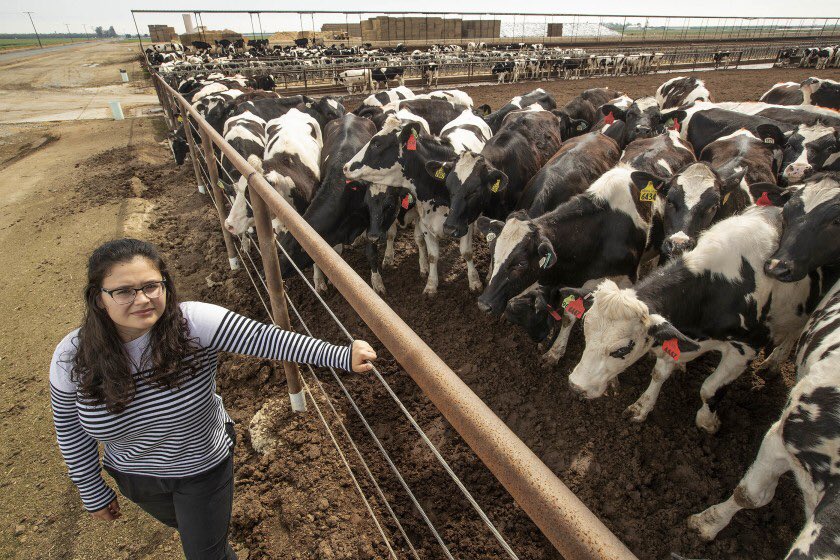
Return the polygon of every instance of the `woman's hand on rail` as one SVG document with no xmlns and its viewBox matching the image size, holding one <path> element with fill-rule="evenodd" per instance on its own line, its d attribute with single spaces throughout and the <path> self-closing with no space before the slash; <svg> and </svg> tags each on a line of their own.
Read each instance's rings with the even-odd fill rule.
<svg viewBox="0 0 840 560">
<path fill-rule="evenodd" d="M 351 356 L 351 366 L 353 372 L 360 373 L 371 371 L 374 366 L 366 361 L 373 361 L 377 359 L 377 354 L 367 342 L 362 340 L 355 340 L 352 345 Z"/>
</svg>

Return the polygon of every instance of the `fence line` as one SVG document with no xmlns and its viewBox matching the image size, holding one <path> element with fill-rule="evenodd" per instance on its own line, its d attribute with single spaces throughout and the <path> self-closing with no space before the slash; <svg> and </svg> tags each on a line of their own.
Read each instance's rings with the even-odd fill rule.
<svg viewBox="0 0 840 560">
<path fill-rule="evenodd" d="M 635 559 L 627 548 L 481 400 L 311 227 L 272 187 L 261 174 L 257 173 L 183 98 L 157 75 L 153 74 L 163 95 L 164 107 L 174 101 L 182 107 L 185 119 L 193 121 L 214 146 L 220 150 L 247 180 L 253 203 L 258 197 L 273 215 L 280 219 L 331 282 L 442 414 L 550 541 L 565 557 L 579 559 Z M 191 141 L 192 133 L 188 127 L 186 137 Z M 197 172 L 195 177 L 200 181 L 202 176 Z"/>
</svg>

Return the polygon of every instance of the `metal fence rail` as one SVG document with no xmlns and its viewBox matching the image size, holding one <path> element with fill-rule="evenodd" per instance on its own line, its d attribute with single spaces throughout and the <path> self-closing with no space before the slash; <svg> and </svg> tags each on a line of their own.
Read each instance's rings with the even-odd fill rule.
<svg viewBox="0 0 840 560">
<path fill-rule="evenodd" d="M 626 547 L 417 335 L 311 227 L 256 170 L 251 167 L 186 101 L 157 74 L 153 74 L 153 80 L 170 125 L 175 125 L 177 113 L 183 116 L 197 181 L 222 194 L 217 185 L 219 172 L 214 165 L 208 165 L 207 174 L 199 167 L 199 157 L 215 162 L 214 150 L 218 150 L 246 177 L 257 224 L 257 232 L 273 313 L 285 317 L 288 327 L 288 316 L 280 278 L 274 233 L 268 225 L 271 215 L 279 218 L 344 298 L 493 474 L 563 556 L 570 559 L 630 560 L 636 558 Z M 223 229 L 229 258 L 238 257 L 234 239 Z M 292 382 L 301 388 L 299 372 L 286 369 L 292 393 Z M 193 138 L 193 125 L 202 139 L 201 151 Z M 214 203 L 222 219 L 222 210 L 217 196 Z"/>
</svg>

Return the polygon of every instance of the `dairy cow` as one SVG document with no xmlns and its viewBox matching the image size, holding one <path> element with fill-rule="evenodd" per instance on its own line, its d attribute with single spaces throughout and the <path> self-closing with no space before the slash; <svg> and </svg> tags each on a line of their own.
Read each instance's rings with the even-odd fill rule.
<svg viewBox="0 0 840 560">
<path fill-rule="evenodd" d="M 401 67 L 378 67 L 372 69 L 372 78 L 375 89 L 381 85 L 383 87 L 387 87 L 389 82 L 397 81 L 400 86 L 404 86 L 404 76 L 405 68 Z"/>
<path fill-rule="evenodd" d="M 356 92 L 371 92 L 374 88 L 372 74 L 372 70 L 368 68 L 366 69 L 354 69 L 342 71 L 336 75 L 335 80 L 336 84 L 341 84 L 347 87 L 348 93 L 352 94 Z"/>
<path fill-rule="evenodd" d="M 709 91 L 705 86 L 704 81 L 693 77 L 677 77 L 666 81 L 656 89 L 655 99 L 662 109 L 681 107 L 697 101 L 711 101 L 711 96 Z"/>
<path fill-rule="evenodd" d="M 266 121 L 259 116 L 249 112 L 244 112 L 230 119 L 225 123 L 224 138 L 234 149 L 241 156 L 250 162 L 261 160 L 264 155 L 266 138 Z M 224 222 L 225 228 L 234 235 L 244 235 L 248 228 L 253 225 L 253 215 L 249 206 L 246 201 L 247 191 L 247 178 L 243 176 L 223 152 L 220 162 L 220 176 L 226 195 L 234 197 L 229 214 Z"/>
<path fill-rule="evenodd" d="M 803 97 L 803 105 L 813 105 L 836 110 L 840 110 L 840 82 L 830 80 L 811 77 L 803 81 L 800 86 Z"/>
<path fill-rule="evenodd" d="M 639 138 L 648 138 L 664 133 L 667 126 L 678 129 L 682 118 L 685 113 L 681 111 L 674 111 L 663 114 L 657 101 L 652 97 L 643 97 L 633 101 L 627 109 L 616 104 L 608 103 L 601 106 L 601 111 L 606 118 L 604 122 L 610 123 L 616 119 L 624 121 L 625 125 L 625 143 L 629 143 Z"/>
<path fill-rule="evenodd" d="M 561 144 L 561 130 L 559 120 L 549 111 L 520 111 L 508 114 L 500 130 L 489 139 L 481 152 L 466 151 L 450 163 L 452 171 L 446 174 L 446 186 L 451 202 L 451 209 L 443 227 L 445 232 L 455 237 L 462 237 L 481 213 L 497 219 L 503 219 L 515 208 L 523 189 L 539 170 L 557 151 Z"/>
<path fill-rule="evenodd" d="M 538 103 L 544 110 L 549 111 L 556 108 L 556 103 L 552 96 L 540 88 L 538 88 L 523 96 L 517 96 L 513 98 L 506 105 L 484 117 L 485 122 L 489 125 L 494 134 L 499 131 L 506 116 L 510 113 Z"/>
<path fill-rule="evenodd" d="M 764 102 L 769 104 L 786 105 L 799 105 L 803 103 L 804 99 L 799 83 L 795 82 L 783 82 L 775 84 L 759 98 L 759 102 Z"/>
<path fill-rule="evenodd" d="M 710 433 L 716 433 L 720 426 L 718 410 L 727 385 L 739 376 L 761 349 L 768 345 L 777 346 L 767 361 L 779 364 L 786 359 L 807 319 L 808 302 L 819 288 L 817 279 L 807 278 L 798 282 L 782 283 L 763 273 L 764 261 L 775 251 L 782 229 L 781 209 L 758 206 L 714 225 L 700 237 L 697 247 L 653 272 L 633 288 L 621 289 L 612 281 L 603 281 L 593 293 L 566 288 L 563 297 L 573 296 L 575 307 L 585 313 L 584 330 L 586 346 L 582 356 L 569 378 L 570 389 L 590 399 L 600 397 L 618 375 L 650 351 L 656 358 L 650 385 L 628 411 L 635 422 L 644 421 L 654 407 L 662 386 L 679 364 L 689 362 L 710 351 L 721 352 L 720 363 L 702 384 L 700 392 L 702 404 L 696 415 L 696 426 Z"/>
</svg>

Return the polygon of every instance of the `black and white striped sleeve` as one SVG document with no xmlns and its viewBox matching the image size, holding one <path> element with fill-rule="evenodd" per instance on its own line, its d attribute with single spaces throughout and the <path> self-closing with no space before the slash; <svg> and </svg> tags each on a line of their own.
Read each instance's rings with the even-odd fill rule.
<svg viewBox="0 0 840 560">
<path fill-rule="evenodd" d="M 258 322 L 216 305 L 197 302 L 188 302 L 181 305 L 194 336 L 198 336 L 204 346 L 217 350 L 263 358 L 303 363 L 319 366 L 338 368 L 351 371 L 351 345 L 339 346 L 305 335 L 283 330 L 273 325 Z"/>
<path fill-rule="evenodd" d="M 115 493 L 105 482 L 101 474 L 101 468 L 97 441 L 82 429 L 77 412 L 75 387 L 69 380 L 68 363 L 59 361 L 65 352 L 64 339 L 55 352 L 50 370 L 50 398 L 58 445 L 68 469 L 70 478 L 77 487 L 85 509 L 91 513 L 103 509 L 116 497 Z"/>
</svg>

